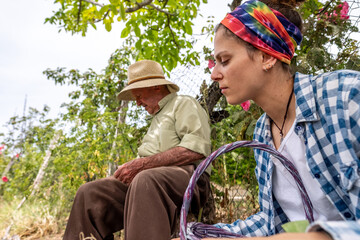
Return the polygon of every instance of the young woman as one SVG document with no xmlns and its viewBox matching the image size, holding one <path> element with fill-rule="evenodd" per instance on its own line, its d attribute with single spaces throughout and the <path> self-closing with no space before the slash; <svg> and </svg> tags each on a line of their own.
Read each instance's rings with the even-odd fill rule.
<svg viewBox="0 0 360 240">
<path fill-rule="evenodd" d="M 298 73 L 292 74 L 289 65 L 296 49 L 302 39 L 301 31 L 302 25 L 301 17 L 294 9 L 301 1 L 246 1 L 224 18 L 216 30 L 214 52 L 216 64 L 211 76 L 213 80 L 218 82 L 222 92 L 230 104 L 240 104 L 247 100 L 252 100 L 265 111 L 264 115 L 258 120 L 254 133 L 254 140 L 273 146 L 286 157 L 295 170 L 289 172 L 284 164 L 264 151 L 255 150 L 255 158 L 257 162 L 256 175 L 258 180 L 260 212 L 244 220 L 238 220 L 231 224 L 216 224 L 217 227 L 245 236 L 270 236 L 274 239 L 360 239 L 360 118 L 360 72 L 345 70 L 326 73 L 315 76 Z M 305 234 L 284 234 L 281 225 L 288 222 L 307 219 L 312 223 Z M 299 184 L 304 186 L 305 190 L 299 190 Z"/>
</svg>

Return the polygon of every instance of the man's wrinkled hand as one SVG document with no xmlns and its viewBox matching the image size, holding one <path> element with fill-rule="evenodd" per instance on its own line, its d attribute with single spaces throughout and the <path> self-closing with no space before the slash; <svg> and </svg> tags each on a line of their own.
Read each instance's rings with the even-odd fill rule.
<svg viewBox="0 0 360 240">
<path fill-rule="evenodd" d="M 143 165 L 141 160 L 139 159 L 135 159 L 131 161 L 121 165 L 121 166 L 117 167 L 119 168 L 115 171 L 114 176 L 115 178 L 119 180 L 125 184 L 129 185 L 135 176 L 143 169 Z"/>
</svg>

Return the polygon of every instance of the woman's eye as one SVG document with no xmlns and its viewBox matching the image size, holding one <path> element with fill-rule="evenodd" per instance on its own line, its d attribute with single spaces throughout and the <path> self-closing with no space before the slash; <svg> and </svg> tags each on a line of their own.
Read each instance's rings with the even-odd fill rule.
<svg viewBox="0 0 360 240">
<path fill-rule="evenodd" d="M 226 65 L 229 61 L 229 59 L 224 59 L 226 60 L 221 60 L 220 62 L 222 65 Z"/>
</svg>

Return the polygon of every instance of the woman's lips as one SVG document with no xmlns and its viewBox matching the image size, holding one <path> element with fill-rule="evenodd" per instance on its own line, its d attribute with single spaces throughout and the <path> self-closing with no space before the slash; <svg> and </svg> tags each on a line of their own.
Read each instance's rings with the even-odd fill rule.
<svg viewBox="0 0 360 240">
<path fill-rule="evenodd" d="M 229 88 L 225 87 L 220 87 L 222 95 L 223 94 L 227 91 L 227 89 Z"/>
</svg>

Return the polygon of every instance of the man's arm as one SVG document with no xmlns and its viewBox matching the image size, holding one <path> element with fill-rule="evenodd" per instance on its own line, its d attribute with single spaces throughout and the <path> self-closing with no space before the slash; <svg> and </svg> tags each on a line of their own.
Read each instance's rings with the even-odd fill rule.
<svg viewBox="0 0 360 240">
<path fill-rule="evenodd" d="M 164 166 L 178 166 L 190 164 L 205 157 L 202 154 L 195 152 L 183 147 L 174 147 L 164 152 L 156 154 L 151 156 L 139 158 L 133 160 L 121 165 L 114 174 L 114 177 L 126 184 L 130 184 L 133 178 L 142 170 L 154 168 Z"/>
</svg>

